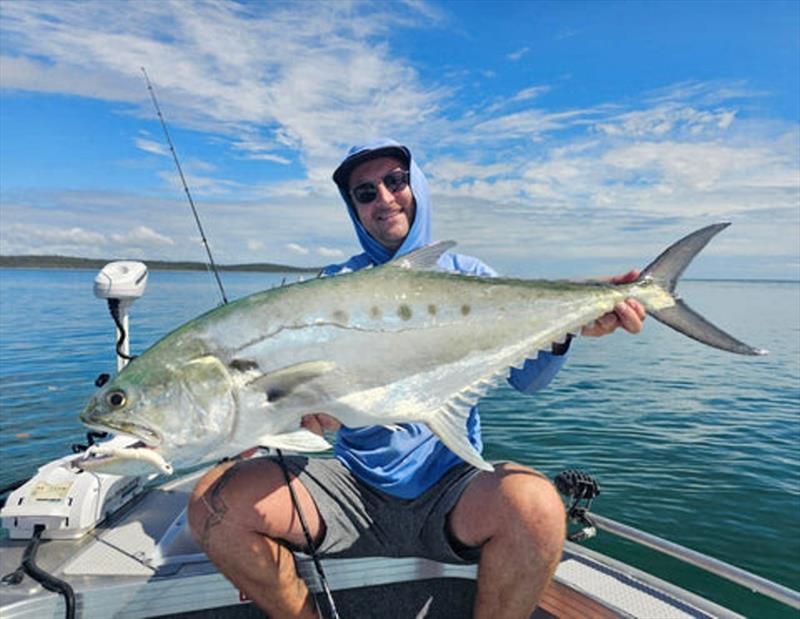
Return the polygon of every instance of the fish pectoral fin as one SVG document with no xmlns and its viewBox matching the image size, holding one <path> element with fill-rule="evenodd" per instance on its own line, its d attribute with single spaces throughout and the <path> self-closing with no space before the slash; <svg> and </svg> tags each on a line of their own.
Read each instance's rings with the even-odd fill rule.
<svg viewBox="0 0 800 619">
<path fill-rule="evenodd" d="M 268 401 L 273 402 L 287 395 L 301 385 L 331 372 L 336 366 L 335 362 L 321 360 L 296 364 L 267 373 L 258 375 L 250 379 L 246 384 L 247 388 L 266 392 Z"/>
<path fill-rule="evenodd" d="M 263 446 L 294 451 L 309 452 L 331 450 L 331 444 L 321 436 L 303 428 L 294 431 L 275 435 L 264 435 L 258 439 L 258 444 Z"/>
<path fill-rule="evenodd" d="M 438 260 L 445 252 L 457 244 L 453 241 L 440 241 L 425 246 L 421 248 L 398 257 L 385 264 L 391 268 L 402 268 L 414 270 L 438 270 Z"/>
</svg>

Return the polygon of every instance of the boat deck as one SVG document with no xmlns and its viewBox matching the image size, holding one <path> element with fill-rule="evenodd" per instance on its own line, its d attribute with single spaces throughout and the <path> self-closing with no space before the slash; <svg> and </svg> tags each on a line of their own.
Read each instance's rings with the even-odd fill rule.
<svg viewBox="0 0 800 619">
<path fill-rule="evenodd" d="M 76 594 L 76 616 L 129 618 L 156 617 L 263 617 L 211 564 L 191 539 L 186 525 L 184 508 L 197 474 L 160 485 L 142 496 L 107 523 L 79 541 L 43 540 L 36 559 L 41 568 L 70 583 Z M 475 593 L 476 566 L 451 565 L 418 558 L 371 557 L 355 559 L 326 559 L 322 561 L 341 617 L 449 618 L 469 616 Z M 740 616 L 640 571 L 568 542 L 553 582 L 535 613 L 534 618 L 637 617 L 652 619 L 735 617 Z M 65 601 L 26 576 L 20 584 L 0 586 L 0 615 L 5 619 L 62 619 L 65 615 Z M 26 542 L 3 540 L 0 556 L 0 574 L 13 572 L 21 561 Z M 297 556 L 298 570 L 313 592 L 322 592 L 311 560 L 302 554 Z"/>
</svg>

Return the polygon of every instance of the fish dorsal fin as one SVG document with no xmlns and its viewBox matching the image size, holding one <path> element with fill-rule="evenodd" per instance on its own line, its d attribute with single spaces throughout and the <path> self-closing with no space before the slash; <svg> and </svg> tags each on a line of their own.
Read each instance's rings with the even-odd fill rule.
<svg viewBox="0 0 800 619">
<path fill-rule="evenodd" d="M 414 270 L 436 270 L 438 268 L 438 260 L 445 252 L 456 245 L 456 241 L 440 241 L 428 245 L 404 255 L 395 258 L 386 264 L 386 266 Z"/>
<path fill-rule="evenodd" d="M 266 392 L 269 402 L 283 397 L 303 384 L 331 372 L 336 366 L 334 362 L 322 360 L 317 360 L 295 364 L 267 373 L 258 372 L 254 367 L 248 366 L 246 387 Z"/>
<path fill-rule="evenodd" d="M 467 431 L 467 422 L 471 410 L 486 393 L 489 389 L 506 376 L 508 371 L 504 370 L 484 377 L 476 381 L 450 398 L 425 421 L 430 428 L 449 449 L 463 460 L 479 469 L 490 471 L 494 470 L 493 466 L 484 460 L 482 456 L 468 440 Z"/>
</svg>

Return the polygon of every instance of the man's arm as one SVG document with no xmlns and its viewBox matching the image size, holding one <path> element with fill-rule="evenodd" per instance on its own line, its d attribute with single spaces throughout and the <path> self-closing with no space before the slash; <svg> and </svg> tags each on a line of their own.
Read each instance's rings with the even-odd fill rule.
<svg viewBox="0 0 800 619">
<path fill-rule="evenodd" d="M 566 354 L 557 354 L 546 351 L 540 351 L 536 358 L 526 359 L 522 368 L 512 368 L 509 375 L 508 381 L 514 388 L 523 393 L 530 394 L 546 387 L 553 379 L 563 366 L 566 360 Z"/>
</svg>

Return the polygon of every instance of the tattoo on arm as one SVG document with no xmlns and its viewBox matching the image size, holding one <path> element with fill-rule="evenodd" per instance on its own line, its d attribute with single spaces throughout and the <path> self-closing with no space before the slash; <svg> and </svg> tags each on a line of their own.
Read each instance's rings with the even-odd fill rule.
<svg viewBox="0 0 800 619">
<path fill-rule="evenodd" d="M 222 496 L 222 492 L 224 488 L 237 473 L 237 467 L 234 465 L 227 469 L 212 486 L 209 492 L 203 495 L 202 500 L 206 507 L 209 513 L 204 525 L 201 542 L 203 547 L 207 547 L 213 527 L 221 523 L 226 514 L 229 509 Z"/>
</svg>

